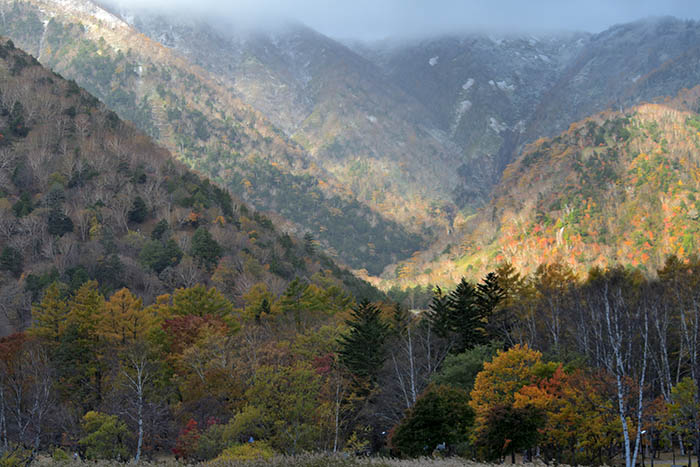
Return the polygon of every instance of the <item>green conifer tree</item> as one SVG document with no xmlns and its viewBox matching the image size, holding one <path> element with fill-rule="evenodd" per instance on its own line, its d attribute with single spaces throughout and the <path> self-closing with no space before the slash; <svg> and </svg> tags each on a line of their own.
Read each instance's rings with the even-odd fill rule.
<svg viewBox="0 0 700 467">
<path fill-rule="evenodd" d="M 448 296 L 447 301 L 450 312 L 450 327 L 455 336 L 453 351 L 460 353 L 486 341 L 486 336 L 482 312 L 478 305 L 478 297 L 475 287 L 463 278 L 457 286 Z"/>
<path fill-rule="evenodd" d="M 210 270 L 218 263 L 218 261 L 222 254 L 222 248 L 213 238 L 206 228 L 200 226 L 195 232 L 192 239 L 191 255 L 199 262 L 201 266 L 205 267 Z"/>
<path fill-rule="evenodd" d="M 345 322 L 350 330 L 339 338 L 339 355 L 341 363 L 355 376 L 362 379 L 368 380 L 372 383 L 376 382 L 376 377 L 386 358 L 385 340 L 389 332 L 389 325 L 382 319 L 380 309 L 367 300 L 363 300 L 360 304 L 353 308 L 350 319 Z"/>
<path fill-rule="evenodd" d="M 433 292 L 433 297 L 429 307 L 428 320 L 432 328 L 439 337 L 446 338 L 451 338 L 451 325 L 450 310 L 448 304 L 447 297 L 439 286 Z"/>
<path fill-rule="evenodd" d="M 14 276 L 18 277 L 21 275 L 23 268 L 23 254 L 18 250 L 9 246 L 5 246 L 0 254 L 0 270 L 5 270 L 11 272 Z"/>
<path fill-rule="evenodd" d="M 477 285 L 476 292 L 476 304 L 482 316 L 486 318 L 490 317 L 500 302 L 505 298 L 506 294 L 499 284 L 499 278 L 495 273 L 491 272 Z"/>
<path fill-rule="evenodd" d="M 146 218 L 148 214 L 148 209 L 145 202 L 141 196 L 137 196 L 134 200 L 130 209 L 128 213 L 128 217 L 130 222 L 138 223 L 142 223 Z"/>
</svg>

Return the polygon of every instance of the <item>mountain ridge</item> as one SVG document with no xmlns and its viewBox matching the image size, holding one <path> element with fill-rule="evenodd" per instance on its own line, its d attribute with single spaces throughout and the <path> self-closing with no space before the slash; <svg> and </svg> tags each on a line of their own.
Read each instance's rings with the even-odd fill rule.
<svg viewBox="0 0 700 467">
<path fill-rule="evenodd" d="M 356 293 L 373 295 L 377 293 L 324 255 L 316 253 L 314 243 L 279 232 L 268 218 L 249 208 L 244 202 L 174 160 L 171 154 L 75 84 L 42 67 L 34 58 L 17 49 L 11 41 L 0 43 L 0 265 L 0 328 L 4 334 L 28 325 L 30 307 L 47 285 L 59 280 L 75 289 L 89 279 L 97 279 L 104 292 L 129 287 L 150 303 L 163 293 L 198 284 L 215 285 L 235 303 L 252 287 L 259 282 L 278 295 L 294 278 L 310 282 L 327 280 Z"/>
<path fill-rule="evenodd" d="M 356 200 L 355 195 L 323 168 L 301 146 L 287 138 L 258 112 L 242 102 L 223 86 L 211 79 L 208 72 L 190 64 L 160 44 L 152 41 L 113 15 L 109 26 L 86 10 L 93 4 L 86 0 L 58 3 L 37 1 L 19 4 L 9 1 L 2 4 L 8 21 L 4 32 L 62 74 L 74 78 L 118 112 L 155 137 L 190 166 L 217 178 L 234 192 L 260 209 L 276 212 L 288 220 L 285 227 L 301 236 L 310 232 L 326 249 L 354 268 L 367 268 L 376 275 L 387 264 L 409 255 L 422 244 L 420 237 Z M 364 246 L 376 244 L 376 254 Z"/>
<path fill-rule="evenodd" d="M 386 80 L 374 65 L 341 44 L 301 25 L 291 24 L 278 31 L 266 33 L 218 33 L 213 27 L 199 23 L 175 28 L 166 19 L 149 17 L 140 20 L 137 16 L 134 22 L 148 35 L 155 38 L 167 36 L 169 45 L 201 65 L 226 77 L 244 100 L 260 110 L 289 134 L 315 157 L 317 161 L 378 211 L 404 223 L 411 214 L 405 211 L 402 205 L 416 197 L 426 200 L 449 201 L 449 193 L 457 181 L 449 165 L 456 155 L 456 149 L 430 125 L 418 124 L 416 115 L 425 113 L 421 105 Z M 354 167 L 358 162 L 365 170 L 358 176 Z M 206 40 L 195 48 L 190 45 L 198 40 Z M 439 185 L 428 183 L 437 178 L 443 182 Z M 416 211 L 425 210 L 425 206 L 416 206 Z M 406 185 L 412 190 L 403 195 Z"/>
</svg>

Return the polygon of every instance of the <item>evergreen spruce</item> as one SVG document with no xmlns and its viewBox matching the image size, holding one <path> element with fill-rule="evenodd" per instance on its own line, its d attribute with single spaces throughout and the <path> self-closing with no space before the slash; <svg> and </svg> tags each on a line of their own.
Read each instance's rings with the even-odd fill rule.
<svg viewBox="0 0 700 467">
<path fill-rule="evenodd" d="M 394 307 L 392 318 L 392 331 L 397 335 L 404 335 L 407 330 L 410 326 L 411 322 L 411 313 L 406 307 L 402 307 L 400 303 L 396 303 Z"/>
<path fill-rule="evenodd" d="M 477 293 L 475 287 L 463 278 L 458 285 L 449 295 L 447 300 L 450 313 L 450 323 L 452 330 L 455 335 L 455 341 L 453 349 L 456 353 L 460 353 L 473 347 L 487 342 L 485 327 L 484 317 L 478 304 Z"/>
<path fill-rule="evenodd" d="M 168 231 L 169 227 L 167 220 L 163 219 L 156 224 L 151 234 L 151 239 L 156 240 L 161 240 L 164 234 Z"/>
<path fill-rule="evenodd" d="M 485 278 L 484 282 L 476 287 L 463 279 L 449 295 L 445 296 L 439 287 L 435 291 L 430 307 L 429 319 L 437 334 L 442 337 L 451 340 L 451 350 L 455 353 L 461 353 L 476 346 L 488 343 L 490 336 L 487 330 L 488 319 L 496 306 L 503 299 L 503 291 L 498 285 L 496 276 L 491 274 Z"/>
<path fill-rule="evenodd" d="M 19 101 L 16 101 L 13 106 L 8 118 L 8 125 L 12 134 L 13 135 L 19 137 L 25 137 L 29 134 L 29 129 L 26 125 L 24 115 L 24 109 L 22 105 Z"/>
<path fill-rule="evenodd" d="M 371 383 L 375 383 L 377 375 L 385 360 L 386 356 L 385 342 L 389 332 L 389 325 L 382 319 L 380 309 L 367 300 L 363 300 L 360 304 L 353 308 L 350 319 L 345 322 L 349 327 L 349 331 L 339 338 L 339 355 L 341 363 L 357 378 L 367 380 Z"/>
<path fill-rule="evenodd" d="M 58 208 L 50 210 L 48 217 L 48 229 L 49 234 L 61 237 L 66 233 L 73 231 L 74 225 L 71 219 L 63 211 Z"/>
<path fill-rule="evenodd" d="M 0 254 L 0 270 L 5 270 L 11 272 L 14 276 L 19 277 L 23 270 L 23 254 L 18 250 L 9 246 L 5 246 Z"/>
<path fill-rule="evenodd" d="M 495 273 L 491 272 L 477 285 L 477 291 L 476 304 L 480 311 L 483 317 L 488 318 L 492 315 L 499 303 L 505 299 L 506 293 L 500 285 L 498 276 Z"/>
<path fill-rule="evenodd" d="M 138 195 L 134 200 L 130 209 L 128 213 L 128 217 L 130 222 L 138 223 L 142 223 L 146 218 L 148 214 L 148 209 L 144 200 Z"/>
<path fill-rule="evenodd" d="M 434 291 L 432 300 L 429 306 L 430 310 L 428 316 L 429 321 L 432 328 L 438 336 L 449 339 L 451 331 L 451 322 L 450 311 L 447 298 L 440 287 L 436 287 Z"/>
<path fill-rule="evenodd" d="M 206 228 L 200 226 L 195 232 L 192 239 L 192 246 L 191 253 L 194 258 L 196 258 L 200 265 L 210 270 L 217 264 L 222 252 L 222 248 L 213 238 Z"/>
</svg>

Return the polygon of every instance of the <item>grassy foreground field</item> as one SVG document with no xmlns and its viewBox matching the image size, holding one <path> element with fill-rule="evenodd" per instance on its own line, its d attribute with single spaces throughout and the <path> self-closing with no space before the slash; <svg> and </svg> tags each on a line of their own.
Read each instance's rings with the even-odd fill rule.
<svg viewBox="0 0 700 467">
<path fill-rule="evenodd" d="M 425 458 L 410 460 L 406 460 L 386 458 L 366 458 L 335 456 L 320 454 L 310 454 L 292 457 L 277 457 L 265 460 L 230 461 L 220 462 L 214 461 L 206 463 L 207 466 L 218 467 L 418 467 L 427 466 L 432 467 L 485 466 L 486 464 L 478 463 L 455 457 L 441 459 Z M 40 458 L 30 465 L 34 467 L 59 465 L 68 467 L 88 465 L 98 467 L 113 467 L 124 466 L 125 464 L 113 461 L 83 462 L 79 461 L 59 462 L 55 461 L 50 458 Z M 143 462 L 138 465 L 146 467 L 180 467 L 193 464 L 185 464 L 172 460 L 157 462 Z M 533 466 L 541 464 L 515 464 L 515 466 L 521 466 L 528 465 Z"/>
</svg>

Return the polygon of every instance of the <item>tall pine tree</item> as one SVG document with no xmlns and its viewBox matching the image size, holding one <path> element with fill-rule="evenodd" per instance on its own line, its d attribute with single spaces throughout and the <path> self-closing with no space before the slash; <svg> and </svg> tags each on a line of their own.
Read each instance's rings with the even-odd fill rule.
<svg viewBox="0 0 700 467">
<path fill-rule="evenodd" d="M 506 294 L 499 283 L 499 276 L 495 273 L 491 272 L 483 279 L 481 283 L 477 284 L 476 291 L 476 304 L 484 318 L 488 318 L 492 315 L 499 303 L 505 299 Z"/>
<path fill-rule="evenodd" d="M 456 288 L 448 295 L 447 300 L 449 311 L 451 330 L 455 334 L 455 338 L 453 350 L 458 353 L 468 350 L 477 345 L 487 342 L 484 318 L 482 311 L 478 305 L 478 295 L 474 286 L 468 282 L 463 278 Z"/>
<path fill-rule="evenodd" d="M 447 296 L 445 295 L 440 287 L 436 287 L 434 291 L 432 300 L 429 306 L 430 310 L 428 316 L 431 326 L 435 331 L 438 336 L 445 338 L 450 338 L 451 330 L 452 330 L 451 325 L 450 310 L 448 304 Z"/>
<path fill-rule="evenodd" d="M 366 380 L 373 384 L 386 358 L 386 338 L 390 331 L 389 325 L 382 319 L 380 309 L 367 300 L 363 300 L 360 304 L 353 308 L 350 319 L 345 322 L 349 327 L 349 331 L 339 338 L 339 356 L 341 362 L 355 377 Z"/>
<path fill-rule="evenodd" d="M 495 274 L 490 274 L 476 287 L 463 278 L 454 290 L 445 296 L 439 286 L 435 291 L 430 307 L 429 319 L 437 334 L 444 338 L 449 339 L 452 352 L 461 353 L 476 346 L 488 343 L 491 337 L 488 327 L 488 321 L 494 310 L 504 295 L 499 285 Z"/>
</svg>

